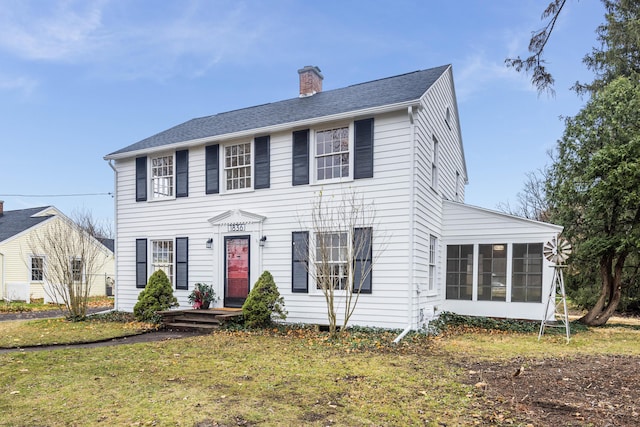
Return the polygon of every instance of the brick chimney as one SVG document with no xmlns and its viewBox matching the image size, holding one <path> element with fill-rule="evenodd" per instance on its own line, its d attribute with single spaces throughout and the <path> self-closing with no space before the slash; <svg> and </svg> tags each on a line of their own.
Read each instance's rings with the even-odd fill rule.
<svg viewBox="0 0 640 427">
<path fill-rule="evenodd" d="M 322 81 L 324 77 L 321 73 L 320 69 L 316 66 L 306 66 L 303 68 L 298 70 L 300 83 L 300 97 L 306 97 L 311 96 L 322 91 Z"/>
</svg>

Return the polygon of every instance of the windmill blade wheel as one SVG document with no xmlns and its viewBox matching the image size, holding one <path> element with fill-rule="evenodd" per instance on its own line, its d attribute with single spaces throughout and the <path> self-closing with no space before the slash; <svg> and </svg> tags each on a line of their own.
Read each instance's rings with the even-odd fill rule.
<svg viewBox="0 0 640 427">
<path fill-rule="evenodd" d="M 556 264 L 560 264 L 564 263 L 572 252 L 570 243 L 564 239 L 557 239 L 555 238 L 545 244 L 543 248 L 543 253 L 546 259 Z"/>
</svg>

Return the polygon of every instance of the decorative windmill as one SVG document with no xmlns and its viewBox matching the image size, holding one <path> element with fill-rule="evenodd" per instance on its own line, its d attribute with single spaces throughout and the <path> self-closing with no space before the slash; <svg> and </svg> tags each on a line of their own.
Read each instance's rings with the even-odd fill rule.
<svg viewBox="0 0 640 427">
<path fill-rule="evenodd" d="M 570 328 L 569 324 L 566 297 L 563 276 L 563 268 L 566 268 L 565 262 L 571 253 L 571 245 L 566 240 L 555 237 L 545 244 L 543 249 L 543 253 L 546 259 L 553 263 L 554 272 L 553 279 L 539 332 L 538 341 L 543 336 L 546 327 L 560 327 L 564 326 L 566 333 L 566 339 L 568 344 L 570 339 Z M 553 304 L 554 309 L 553 316 L 549 320 L 549 307 Z M 560 307 L 562 307 L 562 313 L 558 312 Z"/>
</svg>

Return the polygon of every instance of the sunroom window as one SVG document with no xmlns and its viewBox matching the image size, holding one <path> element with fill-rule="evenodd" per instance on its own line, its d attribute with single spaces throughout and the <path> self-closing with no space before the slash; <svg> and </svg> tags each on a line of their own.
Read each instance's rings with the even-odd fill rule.
<svg viewBox="0 0 640 427">
<path fill-rule="evenodd" d="M 474 249 L 473 245 L 447 245 L 447 252 L 446 277 L 446 299 L 450 299 L 471 300 L 473 295 L 473 255 Z"/>
<path fill-rule="evenodd" d="M 518 302 L 542 302 L 542 275 L 543 255 L 542 251 L 543 247 L 542 243 L 527 243 L 523 244 L 513 244 L 512 287 L 512 295 L 511 300 Z"/>
<path fill-rule="evenodd" d="M 507 277 L 506 273 L 507 259 L 507 244 L 479 244 L 479 250 L 478 273 L 478 300 L 505 301 L 506 299 Z"/>
</svg>

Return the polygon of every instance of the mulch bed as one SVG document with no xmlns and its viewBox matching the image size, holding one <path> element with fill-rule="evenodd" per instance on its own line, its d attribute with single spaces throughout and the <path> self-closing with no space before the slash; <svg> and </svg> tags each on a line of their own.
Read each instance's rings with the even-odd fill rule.
<svg viewBox="0 0 640 427">
<path fill-rule="evenodd" d="M 541 360 L 517 358 L 508 363 L 477 362 L 466 365 L 468 383 L 474 385 L 479 394 L 489 408 L 493 407 L 494 411 L 489 422 L 495 425 L 508 425 L 515 421 L 534 426 L 629 426 L 640 425 L 640 357 L 599 355 L 568 358 L 548 358 Z"/>
</svg>

